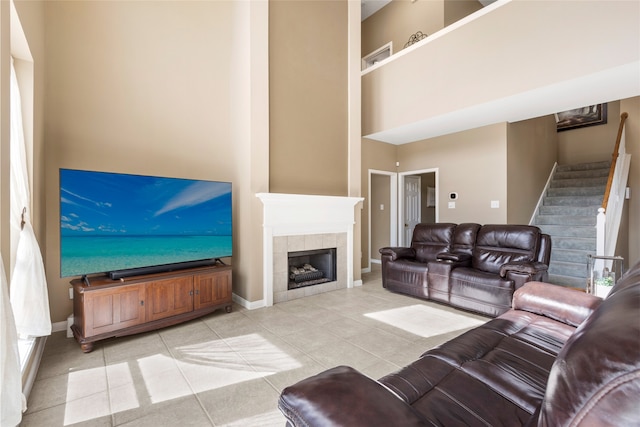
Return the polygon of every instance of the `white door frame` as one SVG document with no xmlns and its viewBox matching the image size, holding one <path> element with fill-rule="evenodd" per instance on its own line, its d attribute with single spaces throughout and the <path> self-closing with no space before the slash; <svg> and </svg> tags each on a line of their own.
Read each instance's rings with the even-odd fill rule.
<svg viewBox="0 0 640 427">
<path fill-rule="evenodd" d="M 419 175 L 427 173 L 435 173 L 435 181 L 436 201 L 435 218 L 437 223 L 439 219 L 439 177 L 438 168 L 431 168 L 429 169 L 416 170 L 397 173 L 399 177 L 398 182 L 398 196 L 397 235 L 400 237 L 399 246 L 409 246 L 411 242 L 404 242 L 403 232 L 404 226 L 404 186 L 405 176 L 414 175 Z"/>
<path fill-rule="evenodd" d="M 380 170 L 370 169 L 368 171 L 368 236 L 368 255 L 369 267 L 363 270 L 363 272 L 370 272 L 371 268 L 371 263 L 379 263 L 379 260 L 372 260 L 371 233 L 371 222 L 372 210 L 371 201 L 372 189 L 371 187 L 372 175 L 382 175 L 389 176 L 390 180 L 390 198 L 389 202 L 390 216 L 390 246 L 398 246 L 397 226 L 398 220 L 397 214 L 398 212 L 398 196 L 397 192 L 398 186 L 398 174 L 395 172 L 384 171 Z"/>
</svg>

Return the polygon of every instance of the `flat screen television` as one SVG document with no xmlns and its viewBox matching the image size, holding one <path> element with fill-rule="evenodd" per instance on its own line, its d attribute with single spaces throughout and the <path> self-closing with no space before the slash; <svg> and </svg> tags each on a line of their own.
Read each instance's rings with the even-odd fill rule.
<svg viewBox="0 0 640 427">
<path fill-rule="evenodd" d="M 128 276 L 213 264 L 224 257 L 232 257 L 232 184 L 224 182 L 68 169 L 60 169 L 60 277 L 81 276 L 106 272 L 113 280 Z"/>
</svg>

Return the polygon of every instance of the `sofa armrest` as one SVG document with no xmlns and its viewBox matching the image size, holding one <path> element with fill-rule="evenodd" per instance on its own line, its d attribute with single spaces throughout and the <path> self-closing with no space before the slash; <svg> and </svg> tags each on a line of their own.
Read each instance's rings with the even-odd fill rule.
<svg viewBox="0 0 640 427">
<path fill-rule="evenodd" d="M 346 366 L 339 366 L 303 380 L 283 390 L 277 406 L 293 426 L 364 426 L 383 425 L 424 426 L 425 422 L 414 409 L 381 384 L 353 369 Z"/>
<path fill-rule="evenodd" d="M 510 271 L 527 274 L 533 276 L 548 270 L 548 265 L 540 262 L 514 262 L 505 264 L 500 267 L 500 276 L 504 278 Z"/>
<path fill-rule="evenodd" d="M 472 257 L 471 254 L 456 252 L 442 252 L 437 255 L 437 260 L 459 264 L 459 266 L 466 266 L 471 265 L 471 261 Z"/>
<path fill-rule="evenodd" d="M 602 299 L 578 290 L 542 282 L 528 282 L 514 293 L 512 305 L 513 309 L 526 311 L 545 316 L 575 327 L 579 326 L 599 305 L 602 301 Z"/>
<path fill-rule="evenodd" d="M 415 249 L 408 247 L 384 247 L 379 250 L 380 254 L 384 256 L 389 256 L 392 261 L 399 259 L 415 259 L 416 254 Z"/>
</svg>

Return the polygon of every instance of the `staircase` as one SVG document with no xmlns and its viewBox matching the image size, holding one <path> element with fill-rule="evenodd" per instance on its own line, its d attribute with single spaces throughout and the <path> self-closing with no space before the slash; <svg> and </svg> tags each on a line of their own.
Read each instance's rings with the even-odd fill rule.
<svg viewBox="0 0 640 427">
<path fill-rule="evenodd" d="M 598 209 L 602 204 L 611 162 L 600 162 L 557 166 L 546 194 L 532 224 L 551 236 L 552 248 L 548 282 L 570 287 L 584 288 L 586 284 L 587 270 L 587 254 L 596 254 L 596 217 Z"/>
</svg>

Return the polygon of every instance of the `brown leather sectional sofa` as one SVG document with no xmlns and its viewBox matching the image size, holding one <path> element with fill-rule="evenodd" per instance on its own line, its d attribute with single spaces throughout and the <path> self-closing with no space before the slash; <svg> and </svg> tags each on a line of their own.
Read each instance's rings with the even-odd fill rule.
<svg viewBox="0 0 640 427">
<path fill-rule="evenodd" d="M 579 291 L 541 282 L 527 283 L 515 292 L 512 310 L 426 353 L 409 365 L 376 381 L 347 366 L 333 368 L 284 389 L 279 400 L 279 408 L 292 426 L 537 426 L 541 427 L 634 426 L 640 425 L 638 399 L 640 393 L 640 261 L 617 283 L 605 300 Z"/>
<path fill-rule="evenodd" d="M 495 317 L 509 310 L 514 292 L 528 281 L 546 281 L 551 249 L 550 236 L 542 233 L 538 227 L 525 225 L 493 225 L 440 223 L 428 224 L 417 224 L 414 230 L 410 247 L 387 247 L 380 249 L 382 265 L 382 282 L 384 287 L 392 291 L 449 304 L 456 307 Z"/>
</svg>

